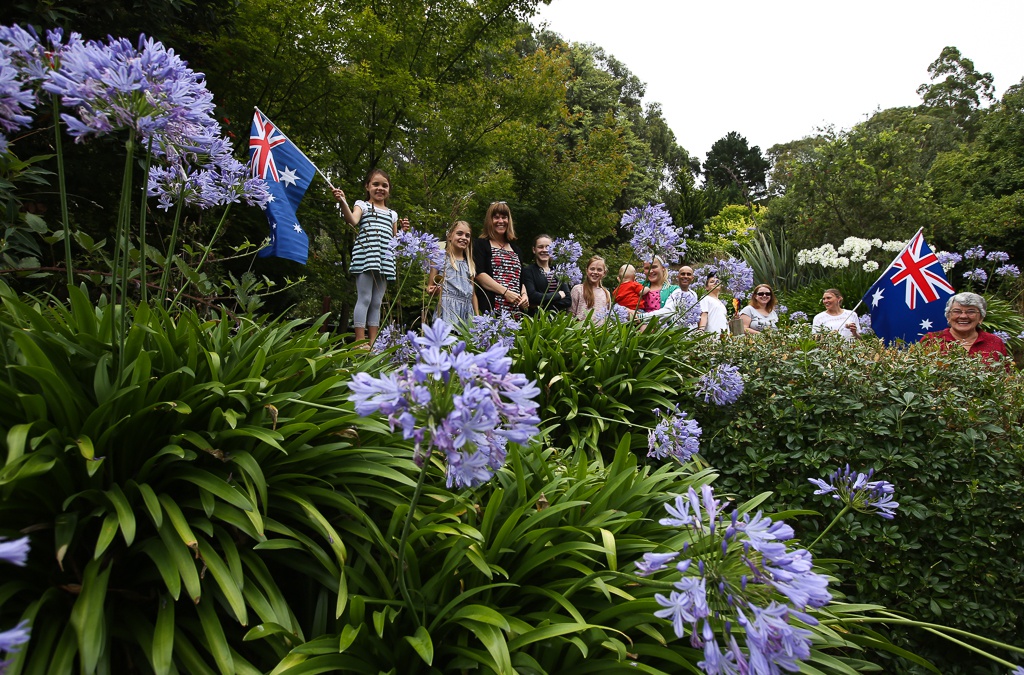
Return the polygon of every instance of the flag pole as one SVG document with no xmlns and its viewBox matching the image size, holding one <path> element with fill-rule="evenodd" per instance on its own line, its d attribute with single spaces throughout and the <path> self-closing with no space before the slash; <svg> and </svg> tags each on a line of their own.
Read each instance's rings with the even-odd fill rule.
<svg viewBox="0 0 1024 675">
<path fill-rule="evenodd" d="M 327 183 L 332 192 L 335 188 L 330 180 L 320 169 L 316 164 L 312 162 L 304 152 L 293 142 L 291 143 L 299 153 L 306 160 Z M 270 121 L 266 114 L 261 111 L 257 106 L 254 106 L 254 110 L 260 114 L 265 120 Z M 277 127 L 280 132 L 288 138 L 286 134 L 278 127 Z"/>
</svg>

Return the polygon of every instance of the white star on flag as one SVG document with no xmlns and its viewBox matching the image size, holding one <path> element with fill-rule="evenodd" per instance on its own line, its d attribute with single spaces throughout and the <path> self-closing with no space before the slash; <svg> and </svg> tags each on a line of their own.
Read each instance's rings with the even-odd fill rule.
<svg viewBox="0 0 1024 675">
<path fill-rule="evenodd" d="M 302 233 L 303 231 L 299 224 L 297 222 L 293 227 L 294 231 L 298 233 Z"/>
<path fill-rule="evenodd" d="M 872 307 L 877 307 L 879 303 L 883 298 L 883 289 L 878 287 L 872 297 Z"/>
<path fill-rule="evenodd" d="M 926 330 L 930 330 L 932 327 L 932 323 L 930 319 L 926 319 L 922 321 L 920 325 L 921 329 Z"/>
<path fill-rule="evenodd" d="M 291 169 L 286 166 L 284 170 L 280 173 L 280 182 L 293 186 L 296 182 L 298 178 L 296 174 L 296 170 Z"/>
</svg>

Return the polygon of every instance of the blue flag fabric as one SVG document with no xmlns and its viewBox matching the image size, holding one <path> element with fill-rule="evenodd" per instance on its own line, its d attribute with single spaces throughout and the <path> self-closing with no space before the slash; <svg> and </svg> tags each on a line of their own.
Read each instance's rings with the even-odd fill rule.
<svg viewBox="0 0 1024 675">
<path fill-rule="evenodd" d="M 271 198 L 265 209 L 270 228 L 270 244 L 258 252 L 259 257 L 277 256 L 305 264 L 308 257 L 309 244 L 307 235 L 297 220 L 296 211 L 316 172 L 316 168 L 295 145 L 257 109 L 251 128 L 250 143 L 250 166 L 252 176 L 262 178 L 267 182 Z"/>
<path fill-rule="evenodd" d="M 920 230 L 910 241 L 893 262 L 861 299 L 869 307 L 873 331 L 890 346 L 899 340 L 908 343 L 918 341 L 928 332 L 942 329 L 946 324 L 944 313 L 947 300 L 954 292 L 935 254 L 925 241 Z"/>
</svg>

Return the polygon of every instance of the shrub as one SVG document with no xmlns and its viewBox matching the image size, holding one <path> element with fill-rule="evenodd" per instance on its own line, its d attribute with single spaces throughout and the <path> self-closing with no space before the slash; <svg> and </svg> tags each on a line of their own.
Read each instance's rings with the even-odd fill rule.
<svg viewBox="0 0 1024 675">
<path fill-rule="evenodd" d="M 685 362 L 683 354 L 706 335 L 700 333 L 659 328 L 653 323 L 642 333 L 632 324 L 610 322 L 602 326 L 580 321 L 565 313 L 546 313 L 524 320 L 511 353 L 516 370 L 535 378 L 541 390 L 540 414 L 547 424 L 550 443 L 561 448 L 584 446 L 594 453 L 601 447 L 612 448 L 625 433 L 636 428 L 653 428 L 658 421 L 654 409 L 671 410 L 682 388 L 699 374 Z M 644 440 L 636 437 L 638 443 L 646 444 Z"/>
<path fill-rule="evenodd" d="M 1024 495 L 1024 378 L 956 351 L 943 355 L 919 345 L 902 351 L 887 350 L 876 339 L 863 339 L 849 345 L 835 335 L 812 336 L 807 326 L 764 333 L 757 338 L 707 344 L 703 359 L 739 365 L 747 385 L 735 406 L 721 410 L 694 400 L 693 412 L 704 428 L 702 457 L 722 472 L 721 487 L 746 495 L 773 489 L 782 502 L 781 508 L 826 510 L 823 516 L 803 522 L 805 534 L 820 530 L 834 515 L 808 482 L 847 464 L 857 470 L 875 469 L 879 477 L 894 484 L 901 507 L 894 521 L 869 520 L 849 515 L 821 541 L 816 552 L 846 558 L 852 567 L 844 587 L 857 601 L 878 602 L 924 620 L 934 620 L 991 637 L 1013 639 L 1024 633 L 1024 599 L 1012 590 L 1024 585 L 1024 525 L 1019 512 Z M 945 645 L 936 646 L 926 634 L 914 633 L 911 638 L 926 655 L 939 656 L 952 668 L 974 659 L 961 654 L 951 658 Z"/>
</svg>

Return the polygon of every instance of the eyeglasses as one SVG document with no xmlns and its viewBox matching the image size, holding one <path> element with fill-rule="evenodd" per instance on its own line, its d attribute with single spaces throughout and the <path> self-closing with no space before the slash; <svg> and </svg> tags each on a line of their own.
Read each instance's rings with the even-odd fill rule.
<svg viewBox="0 0 1024 675">
<path fill-rule="evenodd" d="M 979 310 L 973 309 L 964 310 L 960 309 L 951 309 L 948 315 L 955 317 L 961 316 L 972 317 L 976 317 L 980 315 Z"/>
<path fill-rule="evenodd" d="M 754 295 L 764 297 L 771 297 L 772 293 L 770 292 L 758 292 Z"/>
</svg>

